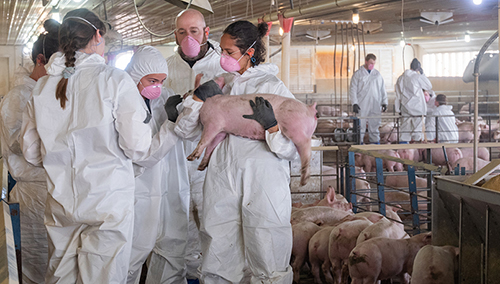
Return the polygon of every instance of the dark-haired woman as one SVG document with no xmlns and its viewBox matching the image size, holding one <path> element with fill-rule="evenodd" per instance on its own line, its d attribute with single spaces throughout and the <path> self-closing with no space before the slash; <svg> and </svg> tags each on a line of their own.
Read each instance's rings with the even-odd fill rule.
<svg viewBox="0 0 500 284">
<path fill-rule="evenodd" d="M 48 175 L 48 192 L 45 215 L 45 221 L 49 242 L 49 261 L 45 283 L 126 283 L 131 250 L 134 213 L 134 175 L 132 160 L 144 156 L 151 146 L 151 128 L 147 123 L 151 119 L 148 109 L 135 84 L 126 72 L 106 65 L 103 57 L 105 25 L 95 14 L 86 9 L 77 9 L 67 13 L 60 28 L 60 51 L 53 56 L 47 67 L 48 75 L 38 81 L 24 115 L 20 142 L 27 161 L 35 165 L 43 165 Z"/>
<path fill-rule="evenodd" d="M 9 196 L 9 202 L 20 204 L 22 261 L 22 283 L 43 283 L 47 264 L 47 235 L 43 218 L 47 193 L 47 187 L 45 170 L 41 167 L 36 167 L 26 162 L 23 156 L 17 139 L 21 128 L 23 112 L 38 79 L 46 75 L 45 65 L 47 60 L 58 50 L 58 24 L 53 20 L 48 20 L 43 24 L 48 33 L 40 35 L 33 47 L 32 54 L 32 59 L 34 66 L 32 73 L 22 78 L 23 84 L 15 87 L 3 98 L 0 107 L 1 124 L 0 140 L 2 155 L 6 162 L 9 172 L 17 182 Z"/>
<path fill-rule="evenodd" d="M 289 162 L 296 156 L 296 148 L 290 140 L 282 135 L 278 125 L 276 125 L 272 108 L 266 108 L 266 104 L 257 104 L 258 111 L 266 118 L 260 121 L 266 131 L 266 141 L 259 141 L 230 135 L 214 149 L 207 171 L 204 187 L 204 211 L 201 230 L 203 262 L 201 271 L 204 283 L 292 283 L 293 274 L 289 264 L 292 245 L 292 234 L 290 222 L 291 207 Z M 292 94 L 276 76 L 278 72 L 277 66 L 270 64 L 263 64 L 266 47 L 261 39 L 267 32 L 267 24 L 262 24 L 257 27 L 248 21 L 239 21 L 227 26 L 221 39 L 221 67 L 232 74 L 224 77 L 228 80 L 223 92 L 230 95 L 269 93 L 293 98 Z"/>
</svg>

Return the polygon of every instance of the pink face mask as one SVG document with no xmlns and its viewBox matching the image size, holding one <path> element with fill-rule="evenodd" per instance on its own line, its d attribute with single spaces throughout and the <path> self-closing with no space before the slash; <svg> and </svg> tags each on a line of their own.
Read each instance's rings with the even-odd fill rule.
<svg viewBox="0 0 500 284">
<path fill-rule="evenodd" d="M 430 95 L 428 93 L 424 93 L 425 101 L 428 102 L 429 102 L 430 98 Z"/>
<path fill-rule="evenodd" d="M 369 64 L 368 66 L 368 70 L 370 70 L 370 71 L 374 69 L 374 64 Z"/>
<path fill-rule="evenodd" d="M 200 43 L 195 39 L 190 36 L 186 36 L 182 41 L 180 45 L 182 51 L 187 57 L 191 58 L 195 58 L 200 52 Z"/>
<path fill-rule="evenodd" d="M 159 98 L 161 94 L 162 90 L 162 84 L 158 84 L 152 85 L 146 87 L 145 88 L 141 81 L 140 83 L 143 85 L 143 90 L 141 91 L 141 95 L 146 98 L 152 100 Z"/>
<path fill-rule="evenodd" d="M 230 56 L 229 55 L 221 54 L 220 63 L 221 66 L 225 71 L 230 72 L 235 72 L 241 70 L 241 66 L 240 66 L 239 62 L 248 51 L 251 48 L 255 45 L 256 41 L 254 41 L 250 47 L 245 51 L 241 57 L 237 60 Z"/>
</svg>

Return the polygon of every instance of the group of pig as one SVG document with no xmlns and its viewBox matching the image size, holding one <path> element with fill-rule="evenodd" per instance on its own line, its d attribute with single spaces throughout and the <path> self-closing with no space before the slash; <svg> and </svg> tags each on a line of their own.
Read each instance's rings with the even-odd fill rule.
<svg viewBox="0 0 500 284">
<path fill-rule="evenodd" d="M 456 268 L 455 253 L 454 249 L 429 246 L 431 242 L 431 233 L 424 233 L 411 237 L 404 231 L 404 227 L 397 213 L 401 207 L 387 206 L 387 218 L 375 212 L 352 213 L 352 207 L 343 196 L 337 195 L 331 186 L 325 198 L 314 203 L 293 208 L 291 219 L 293 235 L 293 246 L 291 264 L 294 274 L 294 282 L 299 284 L 301 268 L 308 265 L 316 283 L 323 283 L 322 275 L 327 283 L 348 283 L 348 276 L 352 278 L 352 283 L 364 284 L 375 283 L 379 280 L 399 278 L 402 283 L 409 283 L 410 275 L 412 276 L 412 284 L 453 283 L 454 272 Z"/>
<path fill-rule="evenodd" d="M 460 167 L 465 167 L 468 172 L 473 169 L 473 148 L 447 148 L 446 150 L 448 162 L 451 168 Z M 378 150 L 379 153 L 398 158 L 410 160 L 417 162 L 428 162 L 430 161 L 427 157 L 427 149 L 403 149 L 399 150 Z M 368 155 L 356 154 L 355 163 L 357 167 L 362 167 L 365 172 L 375 172 L 376 170 L 375 158 Z M 448 166 L 443 150 L 439 148 L 431 149 L 431 152 L 431 163 L 437 166 Z M 478 170 L 488 164 L 490 159 L 490 154 L 488 148 L 478 148 Z M 394 161 L 384 160 L 383 165 L 384 169 L 391 172 L 398 171 L 403 171 L 403 165 Z"/>
</svg>

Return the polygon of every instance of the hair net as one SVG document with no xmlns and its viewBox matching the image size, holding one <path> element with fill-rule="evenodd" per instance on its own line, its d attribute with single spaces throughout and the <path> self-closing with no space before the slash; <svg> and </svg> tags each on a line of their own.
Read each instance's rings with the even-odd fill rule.
<svg viewBox="0 0 500 284">
<path fill-rule="evenodd" d="M 145 76 L 150 74 L 154 74 L 163 73 L 168 75 L 168 68 L 166 60 L 160 52 L 155 48 L 151 46 L 141 46 L 134 54 L 130 62 L 127 66 L 125 70 L 131 77 L 136 85 Z"/>
</svg>

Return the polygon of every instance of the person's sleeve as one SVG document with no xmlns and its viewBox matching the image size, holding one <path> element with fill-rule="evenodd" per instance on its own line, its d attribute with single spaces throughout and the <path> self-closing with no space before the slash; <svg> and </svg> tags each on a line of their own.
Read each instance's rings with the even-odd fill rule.
<svg viewBox="0 0 500 284">
<path fill-rule="evenodd" d="M 168 153 L 175 145 L 178 141 L 179 137 L 175 134 L 174 130 L 175 124 L 167 119 L 163 124 L 158 132 L 154 136 L 151 141 L 151 145 L 148 150 L 144 153 L 142 157 L 133 160 L 134 163 L 142 167 L 148 168 L 153 166 L 163 159 Z"/>
<path fill-rule="evenodd" d="M 20 134 L 19 141 L 24 157 L 26 161 L 35 166 L 42 166 L 42 158 L 40 144 L 41 146 L 41 140 L 38 132 L 36 128 L 36 123 L 34 117 L 33 100 L 29 100 L 27 104 L 26 108 L 23 114 L 23 120 Z"/>
<path fill-rule="evenodd" d="M 356 71 L 352 77 L 350 85 L 350 89 L 349 93 L 351 104 L 352 105 L 358 104 L 357 94 L 358 90 L 357 91 L 358 85 L 358 76 Z"/>
<path fill-rule="evenodd" d="M 295 144 L 287 137 L 282 134 L 280 129 L 279 131 L 273 133 L 269 133 L 269 131 L 265 131 L 266 140 L 267 144 L 272 152 L 275 153 L 278 158 L 287 160 L 292 161 L 297 157 L 297 150 Z"/>
<path fill-rule="evenodd" d="M 295 159 L 297 155 L 297 150 L 294 143 L 287 137 L 283 135 L 280 128 L 277 132 L 271 133 L 265 130 L 266 142 L 271 151 L 276 154 L 279 158 L 291 161 Z M 281 81 L 276 84 L 274 89 L 271 93 L 286 97 L 296 99 L 293 95 L 285 85 Z"/>
<path fill-rule="evenodd" d="M 419 79 L 421 87 L 421 89 L 428 90 L 432 90 L 432 84 L 428 78 L 423 74 L 420 74 Z"/>
<path fill-rule="evenodd" d="M 382 105 L 388 105 L 388 98 L 387 93 L 385 88 L 385 84 L 383 79 L 381 76 L 380 92 L 382 100 Z"/>
<path fill-rule="evenodd" d="M 199 120 L 199 114 L 200 110 L 203 105 L 203 102 L 199 102 L 194 100 L 191 95 L 184 100 L 183 105 L 183 109 L 180 114 L 176 122 L 174 130 L 177 135 L 181 138 L 186 139 L 193 139 L 197 137 L 201 134 L 202 130 L 202 126 Z"/>
<path fill-rule="evenodd" d="M 109 90 L 118 92 L 113 113 L 115 120 L 115 128 L 119 135 L 118 142 L 120 147 L 124 152 L 126 156 L 134 161 L 139 160 L 147 154 L 151 145 L 152 135 L 151 127 L 147 124 L 148 120 L 148 113 L 147 108 L 131 78 L 129 77 L 118 83 L 116 90 Z"/>
</svg>

